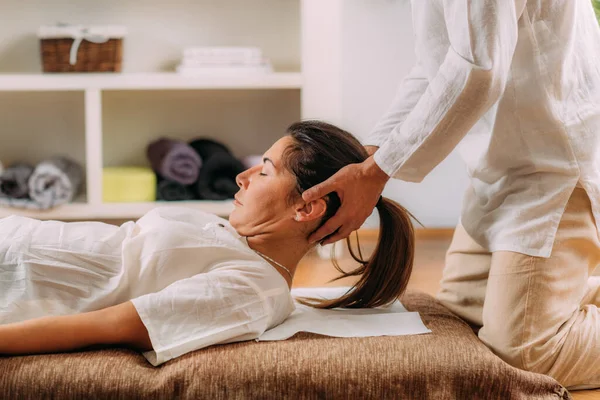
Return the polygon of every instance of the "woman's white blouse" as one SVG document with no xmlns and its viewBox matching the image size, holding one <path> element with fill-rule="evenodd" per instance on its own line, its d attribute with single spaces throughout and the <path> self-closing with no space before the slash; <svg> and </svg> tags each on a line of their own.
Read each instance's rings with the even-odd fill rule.
<svg viewBox="0 0 600 400">
<path fill-rule="evenodd" d="M 95 222 L 73 222 L 43 221 L 17 216 L 0 219 L 0 325 L 50 315 L 65 315 L 97 310 L 131 300 L 148 331 L 154 350 L 142 353 L 152 365 L 156 366 L 191 351 L 212 345 L 255 339 L 267 330 L 283 322 L 295 308 L 286 280 L 278 271 L 251 250 L 226 220 L 204 212 L 180 207 L 165 206 L 152 210 L 135 222 L 131 221 L 118 226 Z"/>
</svg>

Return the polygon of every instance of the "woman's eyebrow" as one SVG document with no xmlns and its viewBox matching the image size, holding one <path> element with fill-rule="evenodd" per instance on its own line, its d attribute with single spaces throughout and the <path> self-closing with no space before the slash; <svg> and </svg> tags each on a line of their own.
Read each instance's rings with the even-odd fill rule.
<svg viewBox="0 0 600 400">
<path fill-rule="evenodd" d="M 263 163 L 266 163 L 267 161 L 271 163 L 275 169 L 276 167 L 274 163 L 270 158 L 266 157 L 263 158 Z"/>
</svg>

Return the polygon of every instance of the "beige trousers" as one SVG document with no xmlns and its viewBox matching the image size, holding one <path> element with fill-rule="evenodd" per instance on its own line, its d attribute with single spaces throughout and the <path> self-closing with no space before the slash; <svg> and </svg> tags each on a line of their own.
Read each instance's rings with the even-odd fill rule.
<svg viewBox="0 0 600 400">
<path fill-rule="evenodd" d="M 547 258 L 535 257 L 513 252 L 502 251 L 490 253 L 473 241 L 460 224 L 457 228 L 448 252 L 440 290 L 437 297 L 444 305 L 467 321 L 480 326 L 479 338 L 501 358 L 515 367 L 552 376 L 568 389 L 600 388 L 600 277 L 590 275 L 600 262 L 600 243 L 587 193 L 582 188 L 575 188 L 560 223 L 551 256 Z"/>
</svg>

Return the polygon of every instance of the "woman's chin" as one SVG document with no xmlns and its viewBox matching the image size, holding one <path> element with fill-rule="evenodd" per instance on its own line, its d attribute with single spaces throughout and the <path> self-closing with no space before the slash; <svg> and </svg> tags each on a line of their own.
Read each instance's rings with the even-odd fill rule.
<svg viewBox="0 0 600 400">
<path fill-rule="evenodd" d="M 237 210 L 235 209 L 229 214 L 228 219 L 228 220 L 231 225 L 231 226 L 235 228 L 238 222 Z"/>
<path fill-rule="evenodd" d="M 228 220 L 230 224 L 234 229 L 238 230 L 244 226 L 244 217 L 242 212 L 240 212 L 236 207 L 229 215 Z"/>
</svg>

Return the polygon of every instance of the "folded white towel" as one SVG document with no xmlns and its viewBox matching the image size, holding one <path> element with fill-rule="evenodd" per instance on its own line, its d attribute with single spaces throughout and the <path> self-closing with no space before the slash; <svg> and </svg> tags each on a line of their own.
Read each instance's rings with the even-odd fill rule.
<svg viewBox="0 0 600 400">
<path fill-rule="evenodd" d="M 210 47 L 193 47 L 185 48 L 183 52 L 183 57 L 187 59 L 192 59 L 197 58 L 201 59 L 206 58 L 224 58 L 240 60 L 262 58 L 262 52 L 260 48 L 256 47 Z"/>
<path fill-rule="evenodd" d="M 192 67 L 178 66 L 176 69 L 178 73 L 187 76 L 205 76 L 210 75 L 241 76 L 261 74 L 268 74 L 273 72 L 272 66 L 269 64 L 263 64 L 255 66 L 244 66 L 240 65 L 222 66 L 212 66 Z"/>
<path fill-rule="evenodd" d="M 224 66 L 228 66 L 232 65 L 237 66 L 256 66 L 268 63 L 268 60 L 261 57 L 251 58 L 245 58 L 217 57 L 196 57 L 194 58 L 183 58 L 180 65 L 186 67 Z"/>
</svg>

